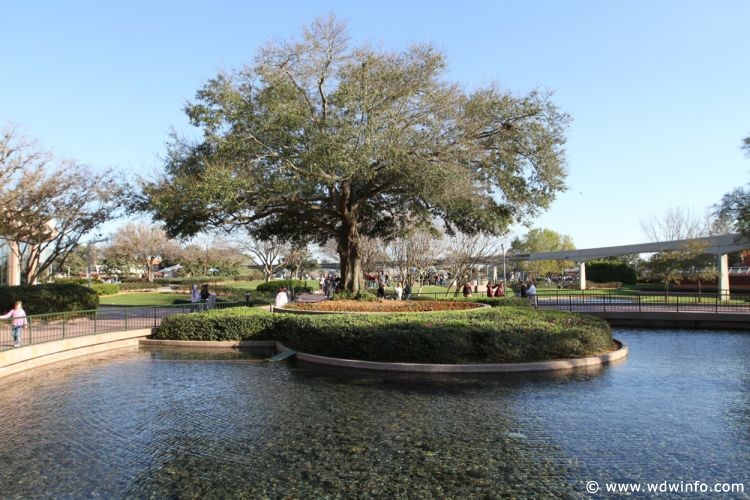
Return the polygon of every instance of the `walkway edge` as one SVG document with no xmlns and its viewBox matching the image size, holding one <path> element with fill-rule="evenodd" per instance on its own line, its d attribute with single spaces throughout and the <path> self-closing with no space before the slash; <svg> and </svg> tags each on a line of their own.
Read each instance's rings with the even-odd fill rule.
<svg viewBox="0 0 750 500">
<path fill-rule="evenodd" d="M 132 347 L 138 347 L 139 340 L 146 337 L 152 333 L 150 328 L 143 329 L 103 333 L 70 338 L 31 345 L 4 351 L 0 351 L 0 378 L 33 368 L 81 356 L 89 355 L 111 350 Z"/>
</svg>

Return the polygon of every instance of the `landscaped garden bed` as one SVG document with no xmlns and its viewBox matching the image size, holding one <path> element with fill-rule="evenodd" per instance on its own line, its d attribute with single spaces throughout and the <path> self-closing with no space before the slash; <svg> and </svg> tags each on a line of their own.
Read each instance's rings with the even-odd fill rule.
<svg viewBox="0 0 750 500">
<path fill-rule="evenodd" d="M 579 314 L 517 307 L 496 307 L 471 310 L 418 313 L 305 315 L 273 314 L 250 308 L 237 308 L 174 316 L 164 319 L 152 338 L 178 340 L 276 340 L 297 351 L 324 356 L 371 361 L 429 363 L 511 363 L 577 358 L 607 353 L 615 349 L 609 326 L 598 318 Z"/>
<path fill-rule="evenodd" d="M 430 300 L 406 301 L 385 300 L 381 301 L 334 300 L 328 301 L 288 304 L 283 308 L 288 309 L 311 311 L 340 312 L 402 312 L 451 311 L 475 309 L 482 306 L 475 303 L 464 301 Z"/>
</svg>

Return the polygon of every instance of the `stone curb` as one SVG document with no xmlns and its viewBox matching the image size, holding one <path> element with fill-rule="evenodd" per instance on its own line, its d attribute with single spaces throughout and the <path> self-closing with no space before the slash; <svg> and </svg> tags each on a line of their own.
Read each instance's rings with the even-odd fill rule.
<svg viewBox="0 0 750 500">
<path fill-rule="evenodd" d="M 377 371 L 409 373 L 518 373 L 547 371 L 570 370 L 579 368 L 601 366 L 625 359 L 628 355 L 629 349 L 625 343 L 615 340 L 619 349 L 606 354 L 581 358 L 523 363 L 457 364 L 392 363 L 342 359 L 297 352 L 295 358 L 301 361 L 321 365 L 344 368 Z M 290 349 L 279 342 L 267 341 L 188 341 L 141 339 L 141 345 L 156 345 L 167 346 L 228 348 L 233 347 L 264 348 L 275 347 L 278 352 L 284 352 Z"/>
</svg>

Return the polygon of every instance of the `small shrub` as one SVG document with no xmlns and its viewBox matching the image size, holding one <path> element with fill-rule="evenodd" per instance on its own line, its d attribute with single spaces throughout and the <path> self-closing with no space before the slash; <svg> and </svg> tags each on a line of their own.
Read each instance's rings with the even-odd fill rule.
<svg viewBox="0 0 750 500">
<path fill-rule="evenodd" d="M 119 284 L 121 292 L 122 291 L 150 290 L 161 288 L 162 285 L 160 285 L 157 283 L 153 283 L 138 281 L 134 282 L 123 282 Z"/>
<path fill-rule="evenodd" d="M 93 283 L 90 288 L 96 292 L 98 296 L 107 295 L 112 295 L 120 292 L 120 286 L 116 284 L 106 283 Z"/>
<path fill-rule="evenodd" d="M 637 276 L 635 269 L 627 264 L 623 263 L 604 261 L 591 261 L 586 263 L 586 273 L 587 279 L 597 283 L 604 283 L 619 282 L 631 285 L 635 285 Z"/>
<path fill-rule="evenodd" d="M 621 287 L 623 283 L 619 281 L 612 282 L 598 283 L 586 280 L 586 289 L 617 289 Z"/>
<path fill-rule="evenodd" d="M 90 288 L 76 284 L 49 284 L 14 286 L 10 287 L 4 286 L 0 287 L 0 310 L 5 312 L 11 309 L 16 300 L 21 300 L 25 311 L 28 315 L 97 309 L 99 302 L 98 294 Z"/>
<path fill-rule="evenodd" d="M 55 285 L 56 284 L 74 284 L 87 285 L 89 281 L 87 278 L 58 278 L 54 280 Z"/>
<path fill-rule="evenodd" d="M 448 296 L 449 297 L 440 296 L 436 299 L 429 296 L 421 297 L 415 300 L 445 300 L 480 303 L 489 305 L 492 307 L 529 307 L 530 305 L 528 299 L 517 297 L 488 297 L 480 295 L 476 295 L 471 297 L 464 297 L 460 296 L 456 297 Z"/>
<path fill-rule="evenodd" d="M 376 295 L 364 290 L 360 290 L 356 292 L 341 291 L 334 294 L 333 300 L 353 300 L 365 302 L 373 302 L 379 300 Z"/>
<path fill-rule="evenodd" d="M 319 285 L 315 281 L 292 280 L 274 280 L 259 284 L 256 288 L 257 292 L 270 293 L 277 293 L 279 288 L 285 287 L 290 290 L 294 289 L 295 293 L 299 293 L 304 292 L 309 293 L 313 291 L 313 284 L 317 289 Z"/>
</svg>

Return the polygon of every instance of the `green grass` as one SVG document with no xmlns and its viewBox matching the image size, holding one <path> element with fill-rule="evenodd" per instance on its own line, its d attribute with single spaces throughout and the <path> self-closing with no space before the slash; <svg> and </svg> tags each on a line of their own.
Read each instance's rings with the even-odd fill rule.
<svg viewBox="0 0 750 500">
<path fill-rule="evenodd" d="M 259 284 L 264 283 L 264 280 L 252 280 L 250 281 L 229 281 L 219 282 L 218 285 L 223 287 L 230 288 L 246 290 L 255 290 Z M 311 282 L 314 280 L 310 280 Z"/>
<path fill-rule="evenodd" d="M 172 305 L 179 299 L 185 300 L 190 297 L 185 294 L 148 292 L 142 293 L 122 293 L 114 295 L 104 296 L 100 297 L 100 305 L 140 305 L 149 306 Z"/>
</svg>

